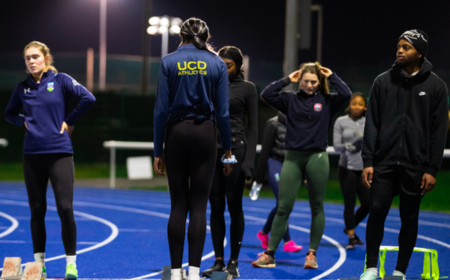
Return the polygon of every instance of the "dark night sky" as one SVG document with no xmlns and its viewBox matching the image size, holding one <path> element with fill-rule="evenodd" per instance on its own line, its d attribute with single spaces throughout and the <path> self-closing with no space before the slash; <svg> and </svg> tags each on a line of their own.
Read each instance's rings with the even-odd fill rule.
<svg viewBox="0 0 450 280">
<path fill-rule="evenodd" d="M 424 30 L 429 36 L 429 59 L 438 69 L 449 69 L 450 21 L 450 1 L 401 1 L 395 0 L 365 1 L 313 0 L 313 4 L 321 4 L 324 8 L 324 32 L 323 65 L 353 65 L 367 67 L 389 67 L 395 58 L 395 47 L 399 36 L 404 30 L 416 28 Z M 225 45 L 234 45 L 239 47 L 254 60 L 263 60 L 281 62 L 283 58 L 285 1 L 251 0 L 232 1 L 194 0 L 153 0 L 152 15 L 180 16 L 183 20 L 195 15 L 207 22 L 213 37 L 212 42 L 217 49 Z M 91 46 L 97 51 L 99 43 L 99 0 L 44 0 L 34 1 L 16 0 L 14 1 L 0 1 L 0 52 L 20 52 L 27 43 L 33 40 L 40 40 L 49 45 L 53 52 L 83 52 Z M 108 0 L 108 53 L 138 55 L 142 54 L 142 34 L 147 26 L 143 27 L 143 0 Z M 160 56 L 160 36 L 152 38 L 152 56 Z M 314 51 L 301 51 L 300 60 L 314 60 Z M 170 41 L 170 51 L 175 51 L 179 38 L 172 37 Z"/>
</svg>

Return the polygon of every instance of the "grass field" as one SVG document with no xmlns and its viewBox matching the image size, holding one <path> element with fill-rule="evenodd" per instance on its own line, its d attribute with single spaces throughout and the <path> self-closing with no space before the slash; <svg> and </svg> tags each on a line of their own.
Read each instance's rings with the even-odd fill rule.
<svg viewBox="0 0 450 280">
<path fill-rule="evenodd" d="M 421 209 L 424 210 L 450 212 L 450 203 L 447 201 L 450 194 L 450 171 L 440 171 L 437 177 L 437 183 L 434 190 L 426 195 L 422 202 Z M 109 164 L 76 164 L 76 179 L 105 178 L 109 177 Z M 332 167 L 326 193 L 326 202 L 337 203 L 343 203 L 343 200 L 337 176 L 337 169 Z M 22 164 L 0 164 L 0 181 L 24 181 L 23 177 Z M 118 165 L 116 175 L 119 178 L 127 178 L 126 165 Z M 136 186 L 131 189 L 136 189 L 158 191 L 167 191 L 167 186 L 149 188 Z M 302 186 L 297 198 L 303 200 L 308 200 L 307 188 Z M 261 191 L 260 197 L 274 197 L 269 187 L 265 186 Z M 398 208 L 398 197 L 395 198 L 393 206 Z M 244 190 L 244 195 L 248 197 L 249 191 L 249 186 Z"/>
</svg>

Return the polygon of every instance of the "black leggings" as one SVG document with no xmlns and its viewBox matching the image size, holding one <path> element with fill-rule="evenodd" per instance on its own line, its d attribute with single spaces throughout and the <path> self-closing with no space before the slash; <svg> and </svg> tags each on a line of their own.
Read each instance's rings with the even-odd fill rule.
<svg viewBox="0 0 450 280">
<path fill-rule="evenodd" d="M 370 190 L 362 184 L 361 175 L 362 171 L 351 170 L 340 166 L 338 172 L 340 185 L 344 200 L 344 218 L 346 229 L 349 230 L 355 229 L 362 220 L 368 215 L 370 206 Z M 359 198 L 361 205 L 356 212 L 354 211 L 356 202 L 356 197 L 357 193 Z"/>
<path fill-rule="evenodd" d="M 396 270 L 406 274 L 406 270 L 416 242 L 418 229 L 418 221 L 421 196 L 406 195 L 400 192 L 400 208 L 401 228 L 398 239 L 399 245 L 399 250 Z M 366 232 L 367 257 L 366 268 L 377 268 L 379 249 L 383 239 L 384 229 L 384 224 L 394 197 L 394 195 L 383 195 L 371 193 L 371 201 L 370 212 Z"/>
<path fill-rule="evenodd" d="M 168 125 L 166 132 L 165 149 L 165 156 L 171 200 L 171 212 L 167 228 L 172 269 L 181 269 L 186 227 L 186 219 L 189 211 L 189 227 L 188 232 L 189 254 L 189 266 L 200 267 L 206 233 L 206 212 L 209 193 L 215 168 L 216 150 L 216 141 L 214 121 L 208 120 L 200 124 L 194 124 L 194 120 L 186 120 Z"/>
<path fill-rule="evenodd" d="M 244 159 L 245 149 L 241 148 L 232 150 L 233 155 L 237 158 L 238 163 L 234 165 L 232 173 L 227 178 L 222 171 L 222 164 L 220 160 L 225 150 L 219 148 L 216 163 L 216 169 L 209 199 L 210 199 L 211 213 L 210 218 L 211 234 L 216 258 L 220 257 L 224 258 L 224 249 L 223 245 L 226 229 L 224 214 L 225 210 L 225 197 L 227 202 L 231 220 L 230 231 L 230 242 L 231 252 L 230 259 L 237 260 L 239 255 L 244 232 L 245 224 L 242 206 L 242 199 L 245 182 L 245 174 L 241 170 L 241 166 Z"/>
<path fill-rule="evenodd" d="M 23 154 L 23 162 L 24 174 L 31 214 L 31 221 L 30 225 L 31 229 L 33 243 L 34 253 L 45 252 L 46 242 L 46 237 L 45 218 L 47 207 L 46 195 L 49 178 L 53 189 L 58 213 L 61 221 L 62 239 L 66 255 L 76 255 L 76 249 L 77 230 L 73 212 L 74 172 L 73 158 L 71 154 L 55 153 L 53 154 Z"/>
</svg>

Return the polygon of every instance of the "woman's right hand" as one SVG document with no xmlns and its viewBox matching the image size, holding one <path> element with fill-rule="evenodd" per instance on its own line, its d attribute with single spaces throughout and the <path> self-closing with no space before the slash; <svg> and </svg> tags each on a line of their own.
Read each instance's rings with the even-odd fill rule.
<svg viewBox="0 0 450 280">
<path fill-rule="evenodd" d="M 299 80 L 301 76 L 302 70 L 298 70 L 294 72 L 289 75 L 289 76 L 291 83 L 297 83 Z"/>
<path fill-rule="evenodd" d="M 229 176 L 231 173 L 233 169 L 233 164 L 223 164 L 224 168 L 223 169 L 223 173 L 225 176 Z M 227 158 L 227 159 L 231 158 L 232 154 L 231 150 L 227 151 L 225 151 L 225 158 Z"/>
<path fill-rule="evenodd" d="M 154 168 L 157 174 L 161 176 L 163 176 L 165 175 L 164 166 L 164 158 L 162 157 L 155 157 L 154 160 Z"/>
<path fill-rule="evenodd" d="M 27 130 L 29 130 L 28 126 L 26 121 L 25 120 L 24 124 Z"/>
</svg>

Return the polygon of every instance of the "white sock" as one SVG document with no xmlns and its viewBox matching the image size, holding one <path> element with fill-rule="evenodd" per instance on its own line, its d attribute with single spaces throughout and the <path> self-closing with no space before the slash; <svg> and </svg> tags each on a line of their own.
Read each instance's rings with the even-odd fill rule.
<svg viewBox="0 0 450 280">
<path fill-rule="evenodd" d="M 73 264 L 75 267 L 76 269 L 76 255 L 66 255 L 66 267 L 70 265 L 71 264 Z"/>
<path fill-rule="evenodd" d="M 378 269 L 376 268 L 367 268 L 366 270 L 367 272 L 371 272 L 373 274 L 377 276 L 378 274 Z"/>
<path fill-rule="evenodd" d="M 34 254 L 35 262 L 41 262 L 45 268 L 45 252 L 39 252 L 41 253 L 36 253 Z"/>
<path fill-rule="evenodd" d="M 182 274 L 181 276 L 182 270 L 182 268 L 178 269 L 171 269 L 171 280 L 182 280 Z"/>
<path fill-rule="evenodd" d="M 395 275 L 395 273 L 404 275 L 406 275 L 401 272 L 396 270 L 395 270 L 393 271 L 393 275 Z"/>
<path fill-rule="evenodd" d="M 199 267 L 189 266 L 189 278 L 187 279 L 192 280 L 198 280 L 200 279 L 199 272 Z"/>
</svg>

